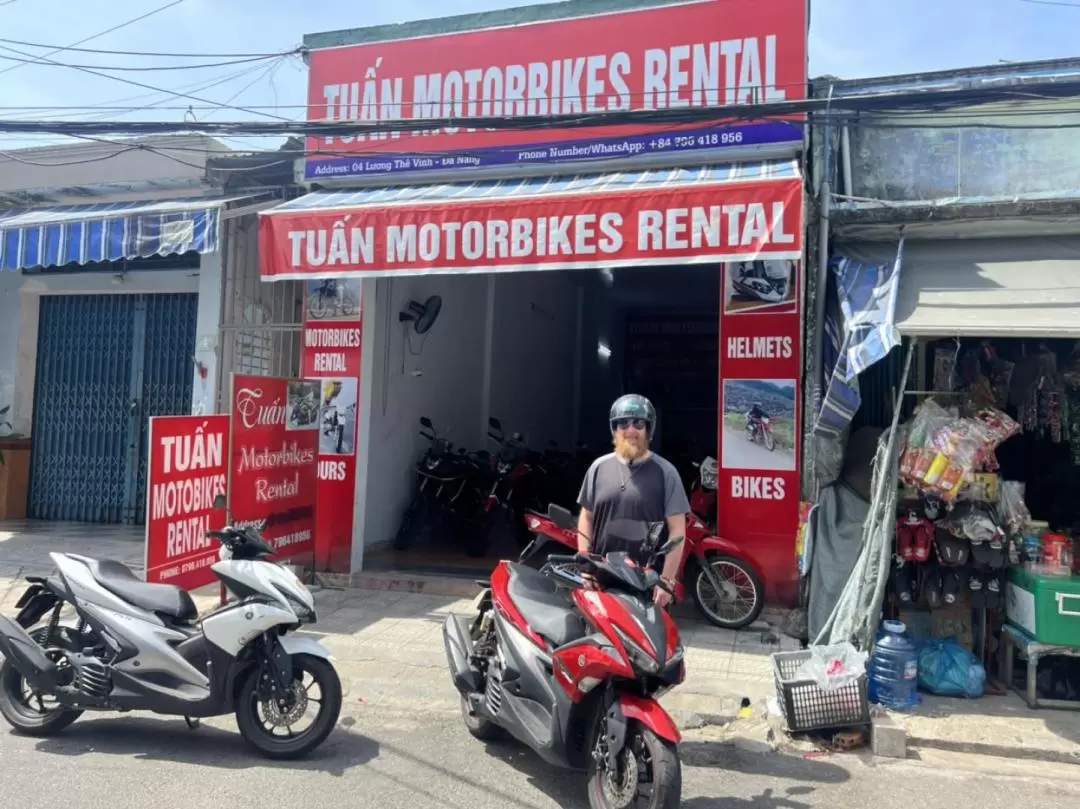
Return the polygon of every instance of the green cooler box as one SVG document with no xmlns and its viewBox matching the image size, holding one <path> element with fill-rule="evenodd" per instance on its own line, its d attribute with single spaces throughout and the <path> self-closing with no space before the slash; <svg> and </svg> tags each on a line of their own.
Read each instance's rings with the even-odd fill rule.
<svg viewBox="0 0 1080 809">
<path fill-rule="evenodd" d="M 1080 576 L 1048 576 L 1036 575 L 1020 567 L 1014 567 L 1010 569 L 1006 593 L 1006 614 L 1008 622 L 1043 644 L 1067 646 L 1080 646 Z"/>
</svg>

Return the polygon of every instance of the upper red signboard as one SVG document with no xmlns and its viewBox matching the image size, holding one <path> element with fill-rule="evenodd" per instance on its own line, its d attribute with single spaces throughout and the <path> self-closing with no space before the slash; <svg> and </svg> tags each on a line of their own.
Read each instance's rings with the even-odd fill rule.
<svg viewBox="0 0 1080 809">
<path fill-rule="evenodd" d="M 311 121 L 359 121 L 366 124 L 416 119 L 541 116 L 712 107 L 805 99 L 807 74 L 807 0 L 701 0 L 694 2 L 485 29 L 316 50 L 310 54 L 308 116 Z M 671 124 L 560 130 L 496 131 L 462 127 L 308 139 L 307 179 L 353 178 L 488 167 L 597 162 L 682 151 L 706 152 L 803 141 L 801 117 L 783 121 L 694 123 L 679 128 L 682 139 L 656 137 L 673 131 Z"/>
</svg>

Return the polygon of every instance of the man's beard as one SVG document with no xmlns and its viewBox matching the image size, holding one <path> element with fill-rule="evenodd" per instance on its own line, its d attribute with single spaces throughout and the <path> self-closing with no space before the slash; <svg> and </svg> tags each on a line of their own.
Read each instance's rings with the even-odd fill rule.
<svg viewBox="0 0 1080 809">
<path fill-rule="evenodd" d="M 639 460 L 649 452 L 649 442 L 647 438 L 643 436 L 635 441 L 631 441 L 623 434 L 617 432 L 614 437 L 614 444 L 616 453 L 621 460 L 628 461 Z"/>
</svg>

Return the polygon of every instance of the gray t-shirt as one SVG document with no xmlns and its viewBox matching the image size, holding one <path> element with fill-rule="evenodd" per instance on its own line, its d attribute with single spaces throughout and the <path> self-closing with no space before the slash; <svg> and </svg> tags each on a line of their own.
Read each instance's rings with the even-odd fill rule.
<svg viewBox="0 0 1080 809">
<path fill-rule="evenodd" d="M 592 513 L 591 551 L 600 555 L 622 550 L 631 553 L 641 564 L 648 560 L 642 545 L 645 523 L 662 523 L 669 517 L 688 514 L 690 507 L 685 488 L 677 471 L 671 463 L 654 453 L 644 460 L 627 464 L 614 453 L 609 453 L 593 462 L 586 474 L 578 499 L 578 504 Z"/>
</svg>

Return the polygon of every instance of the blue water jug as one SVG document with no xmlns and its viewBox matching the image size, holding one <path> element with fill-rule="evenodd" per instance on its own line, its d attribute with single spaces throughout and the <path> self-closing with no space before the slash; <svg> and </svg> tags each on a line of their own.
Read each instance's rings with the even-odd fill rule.
<svg viewBox="0 0 1080 809">
<path fill-rule="evenodd" d="M 878 642 L 870 658 L 868 676 L 868 696 L 870 701 L 895 710 L 910 710 L 921 702 L 917 691 L 918 657 L 916 646 L 906 633 L 906 626 L 900 621 L 885 621 L 883 625 L 884 633 Z"/>
</svg>

